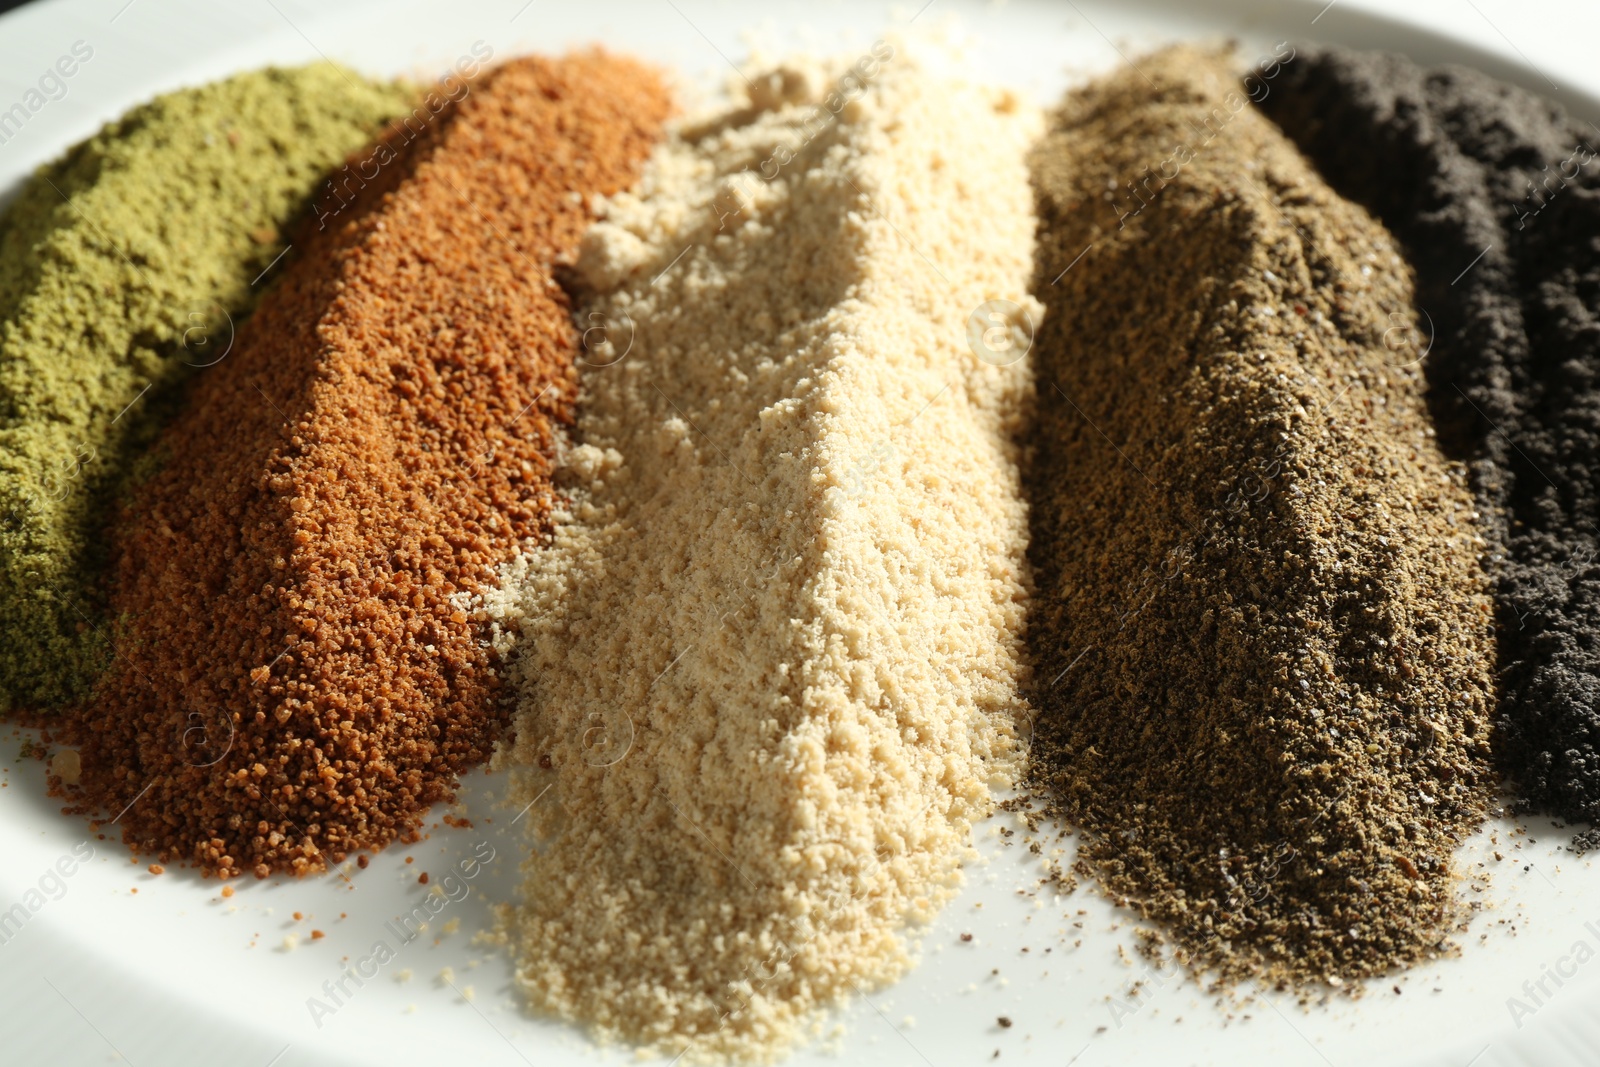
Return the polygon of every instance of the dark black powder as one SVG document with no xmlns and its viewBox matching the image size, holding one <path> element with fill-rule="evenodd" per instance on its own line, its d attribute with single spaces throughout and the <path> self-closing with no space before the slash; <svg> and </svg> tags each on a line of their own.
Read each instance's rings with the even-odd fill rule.
<svg viewBox="0 0 1600 1067">
<path fill-rule="evenodd" d="M 1430 402 L 1447 452 L 1469 462 L 1491 552 L 1499 630 L 1501 704 L 1498 749 L 1504 770 L 1527 805 L 1573 821 L 1600 821 L 1600 457 L 1600 131 L 1535 94 L 1462 67 L 1425 68 L 1398 55 L 1304 48 L 1262 105 L 1343 195 L 1368 207 L 1401 239 L 1416 268 L 1418 304 L 1431 316 L 1436 334 L 1426 367 Z M 1595 844 L 1592 829 L 1579 843 Z"/>
</svg>

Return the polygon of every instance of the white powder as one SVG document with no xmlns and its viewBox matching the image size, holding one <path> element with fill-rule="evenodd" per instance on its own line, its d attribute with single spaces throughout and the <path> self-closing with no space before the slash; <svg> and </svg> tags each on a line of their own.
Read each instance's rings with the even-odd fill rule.
<svg viewBox="0 0 1600 1067">
<path fill-rule="evenodd" d="M 516 743 L 497 757 L 537 842 L 510 925 L 521 987 L 537 1008 L 586 1023 L 598 1034 L 693 1059 L 770 1060 L 817 1028 L 823 1008 L 901 975 L 912 962 L 914 925 L 930 919 L 958 886 L 972 827 L 1015 768 L 1026 523 L 1011 435 L 1030 388 L 1024 362 L 980 361 L 968 341 L 968 317 L 986 300 L 1009 300 L 1038 322 L 1029 290 L 1034 221 L 1024 153 L 1041 120 L 1017 99 L 941 78 L 880 42 L 852 83 L 838 81 L 844 65 L 789 65 L 757 79 L 749 98 L 724 114 L 687 124 L 659 151 L 637 192 L 615 198 L 580 250 L 581 324 L 607 327 L 611 342 L 584 372 L 581 414 L 566 476 L 573 502 L 552 542 L 509 565 L 491 611 L 516 643 Z M 990 329 L 991 345 L 1017 344 L 1024 316 Z"/>
</svg>

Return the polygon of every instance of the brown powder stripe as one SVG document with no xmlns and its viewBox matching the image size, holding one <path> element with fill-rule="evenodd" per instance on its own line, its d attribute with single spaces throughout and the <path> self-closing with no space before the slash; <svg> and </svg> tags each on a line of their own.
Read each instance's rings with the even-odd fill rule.
<svg viewBox="0 0 1600 1067">
<path fill-rule="evenodd" d="M 1417 273 L 1419 300 L 1432 317 L 1433 343 L 1424 366 L 1430 385 L 1429 398 L 1447 450 L 1471 464 L 1495 577 L 1500 647 L 1496 757 L 1521 799 L 1568 822 L 1587 822 L 1576 843 L 1584 849 L 1600 845 L 1600 654 L 1594 635 L 1600 615 L 1600 417 L 1600 131 L 1545 98 L 1464 67 L 1423 67 L 1402 56 L 1328 48 L 1308 50 L 1264 109 L 1323 171 L 1331 185 L 1384 219 L 1404 243 Z"/>
<path fill-rule="evenodd" d="M 1249 106 L 1235 73 L 1218 57 L 1177 48 L 1070 95 L 1035 156 L 1041 232 L 1036 291 L 1050 305 L 1037 339 L 1039 422 L 1031 490 L 1037 591 L 1029 632 L 1039 657 L 1034 770 L 1053 807 L 1083 832 L 1078 856 L 1114 898 L 1170 925 L 1185 959 L 1226 976 L 1340 983 L 1435 955 L 1456 915 L 1449 853 L 1484 813 L 1493 634 L 1463 471 L 1447 469 L 1426 414 L 1415 351 L 1397 343 L 1414 335 L 1411 276 L 1392 238 L 1363 211 L 1332 194 L 1278 132 Z"/>
</svg>

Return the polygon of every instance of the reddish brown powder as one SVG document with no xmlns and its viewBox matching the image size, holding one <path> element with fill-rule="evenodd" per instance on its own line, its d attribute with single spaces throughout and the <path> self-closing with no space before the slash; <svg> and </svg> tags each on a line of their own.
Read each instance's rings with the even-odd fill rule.
<svg viewBox="0 0 1600 1067">
<path fill-rule="evenodd" d="M 90 704 L 70 715 L 70 740 L 82 747 L 80 784 L 53 783 L 86 812 L 106 811 L 135 851 L 198 864 L 207 875 L 304 873 L 415 832 L 425 807 L 451 796 L 457 772 L 486 756 L 505 717 L 482 630 L 451 598 L 480 590 L 523 539 L 543 533 L 551 503 L 551 454 L 556 426 L 571 420 L 576 334 L 551 264 L 573 248 L 588 222 L 591 194 L 615 192 L 635 179 L 669 107 L 654 72 L 596 52 L 557 61 L 517 60 L 481 78 L 467 97 L 397 128 L 364 159 L 336 175 L 295 247 L 301 255 L 243 330 L 232 356 L 202 376 L 188 410 L 162 438 L 163 465 L 112 530 L 116 660 Z"/>
</svg>

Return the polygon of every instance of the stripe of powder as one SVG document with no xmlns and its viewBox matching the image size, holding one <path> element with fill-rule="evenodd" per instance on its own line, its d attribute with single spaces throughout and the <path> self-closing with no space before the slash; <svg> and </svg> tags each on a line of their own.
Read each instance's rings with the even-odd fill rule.
<svg viewBox="0 0 1600 1067">
<path fill-rule="evenodd" d="M 1277 131 L 1248 105 L 1238 78 L 1221 57 L 1175 48 L 1068 96 L 1034 157 L 1042 226 L 1037 291 L 1049 307 L 1037 346 L 1039 430 L 1029 480 L 1038 595 L 1029 633 L 1037 652 L 1036 776 L 1057 811 L 1082 830 L 1079 858 L 1117 900 L 1167 924 L 1183 960 L 1232 978 L 1341 983 L 1435 956 L 1456 914 L 1449 855 L 1485 812 L 1493 634 L 1464 473 L 1447 467 L 1434 439 L 1413 350 L 1385 342 L 1415 336 L 1411 278 L 1392 238 L 1362 210 L 1335 197 Z"/>
<path fill-rule="evenodd" d="M 84 695 L 106 662 L 103 527 L 117 492 L 138 470 L 144 450 L 175 409 L 177 387 L 200 369 L 227 357 L 234 330 L 273 278 L 259 278 L 284 250 L 283 228 L 302 212 L 324 173 L 370 141 L 383 121 L 408 109 L 418 88 L 375 82 L 326 63 L 300 68 L 257 71 L 159 97 L 129 112 L 34 175 L 0 221 L 0 714 L 13 706 L 37 713 Z"/>
<path fill-rule="evenodd" d="M 1533 806 L 1574 822 L 1600 823 L 1600 575 L 1600 423 L 1598 419 L 1600 350 L 1600 131 L 1541 96 L 1463 67 L 1426 68 L 1398 55 L 1308 49 L 1263 107 L 1325 172 L 1332 186 L 1377 213 L 1405 244 L 1418 275 L 1418 302 L 1430 315 L 1434 331 L 1426 361 L 1431 401 L 1446 447 L 1473 464 L 1475 486 L 1492 543 L 1501 651 L 1498 755 L 1516 790 Z M 1592 829 L 1579 837 L 1580 845 L 1600 842 Z"/>
<path fill-rule="evenodd" d="M 113 532 L 113 607 L 121 617 L 114 668 L 70 723 L 81 750 L 81 781 L 70 793 L 84 809 L 123 812 L 117 826 L 135 850 L 188 861 L 222 877 L 284 869 L 300 874 L 414 832 L 428 804 L 450 797 L 456 773 L 485 755 L 503 719 L 491 655 L 458 598 L 481 591 L 522 540 L 547 530 L 552 447 L 576 393 L 575 340 L 566 300 L 551 278 L 554 258 L 571 252 L 590 219 L 587 197 L 622 189 L 637 176 L 668 108 L 656 75 L 634 63 L 595 53 L 560 60 L 518 59 L 486 75 L 462 98 L 395 130 L 319 200 L 299 257 L 241 334 L 235 353 L 200 379 L 191 404 L 161 440 L 170 460 L 130 502 Z"/>
<path fill-rule="evenodd" d="M 911 962 L 907 924 L 929 919 L 957 886 L 972 821 L 991 809 L 988 783 L 1009 775 L 1024 593 L 1025 513 L 1010 433 L 1027 386 L 1024 352 L 1034 222 L 1022 153 L 1039 119 L 1012 98 L 940 79 L 882 41 L 849 72 L 790 64 L 755 79 L 749 104 L 687 127 L 657 157 L 637 196 L 615 198 L 579 258 L 585 317 L 607 332 L 606 356 L 584 371 L 572 506 L 550 547 L 517 561 L 495 610 L 521 641 L 516 745 L 497 760 L 516 771 L 511 797 L 537 840 L 511 926 L 521 988 L 535 1006 L 670 1055 L 767 1061 L 800 1039 L 822 1008 L 901 974 Z M 992 320 L 988 363 L 968 343 L 968 318 L 985 300 L 1012 302 Z"/>
</svg>

